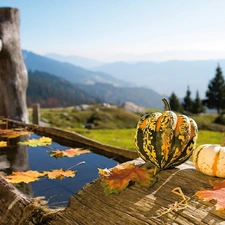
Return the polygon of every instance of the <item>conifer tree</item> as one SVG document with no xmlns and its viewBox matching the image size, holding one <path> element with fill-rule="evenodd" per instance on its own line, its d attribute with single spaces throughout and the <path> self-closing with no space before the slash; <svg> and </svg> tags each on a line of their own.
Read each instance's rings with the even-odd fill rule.
<svg viewBox="0 0 225 225">
<path fill-rule="evenodd" d="M 182 104 L 185 111 L 190 112 L 192 112 L 193 108 L 193 102 L 191 98 L 191 92 L 189 88 L 189 87 L 188 85 L 186 95 L 183 100 L 183 104 Z"/>
<path fill-rule="evenodd" d="M 173 111 L 182 112 L 183 110 L 183 108 L 178 98 L 174 92 L 172 92 L 171 96 L 169 98 L 169 102 L 170 106 Z"/>
<path fill-rule="evenodd" d="M 205 112 L 205 108 L 204 107 L 201 99 L 200 98 L 198 90 L 196 93 L 196 97 L 193 103 L 193 108 L 192 112 L 198 114 L 198 113 L 202 113 Z"/>
<path fill-rule="evenodd" d="M 204 103 L 208 108 L 217 110 L 217 113 L 220 113 L 222 108 L 223 110 L 225 107 L 225 81 L 223 76 L 222 71 L 219 65 L 218 66 L 216 69 L 216 73 L 214 78 L 209 82 L 208 89 L 206 92 L 206 98 L 204 101 Z"/>
</svg>

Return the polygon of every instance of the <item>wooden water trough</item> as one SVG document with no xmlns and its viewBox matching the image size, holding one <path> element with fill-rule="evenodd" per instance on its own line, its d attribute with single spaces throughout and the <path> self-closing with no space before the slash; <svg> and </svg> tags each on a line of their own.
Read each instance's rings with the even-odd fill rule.
<svg viewBox="0 0 225 225">
<path fill-rule="evenodd" d="M 131 184 L 126 190 L 118 194 L 105 195 L 104 191 L 100 183 L 100 179 L 97 179 L 84 187 L 70 198 L 68 205 L 65 209 L 49 209 L 36 203 L 22 194 L 12 185 L 6 182 L 2 176 L 0 176 L 0 224 L 21 225 L 32 224 L 55 225 L 87 225 L 91 224 L 128 225 L 148 225 L 146 224 L 160 225 L 164 224 L 171 225 L 184 225 L 188 224 L 203 225 L 221 225 L 225 224 L 225 211 L 217 211 L 215 208 L 215 202 L 205 202 L 196 198 L 195 193 L 202 188 L 210 187 L 209 180 L 219 180 L 219 178 L 210 177 L 199 172 L 193 167 L 192 163 L 188 162 L 176 168 L 168 170 L 162 171 L 157 175 L 158 180 L 152 187 L 147 190 Z M 106 146 L 92 140 L 83 137 L 74 133 L 48 127 L 35 127 L 35 133 L 49 136 L 58 141 L 69 143 L 72 145 L 87 147 L 96 153 L 116 158 L 119 162 L 134 163 L 138 165 L 145 163 L 141 159 L 137 158 L 137 153 L 117 148 L 110 146 Z M 180 188 L 186 199 L 187 206 L 176 210 L 167 210 L 173 205 L 181 201 L 182 197 L 171 192 L 175 188 Z M 25 126 L 29 129 L 34 129 L 34 125 L 25 124 L 9 120 L 9 126 Z"/>
</svg>

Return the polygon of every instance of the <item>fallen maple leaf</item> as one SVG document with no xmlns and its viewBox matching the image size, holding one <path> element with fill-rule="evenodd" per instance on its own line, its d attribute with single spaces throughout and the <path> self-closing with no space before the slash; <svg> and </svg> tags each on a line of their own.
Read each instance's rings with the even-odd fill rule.
<svg viewBox="0 0 225 225">
<path fill-rule="evenodd" d="M 0 147 L 6 147 L 7 146 L 7 142 L 5 141 L 0 141 Z"/>
<path fill-rule="evenodd" d="M 12 172 L 12 175 L 6 176 L 6 180 L 11 183 L 22 183 L 20 182 L 29 183 L 35 181 L 39 179 L 39 177 L 43 176 L 43 173 L 38 173 L 40 172 L 36 171 L 28 170 L 30 171 L 22 172 Z"/>
<path fill-rule="evenodd" d="M 65 177 L 74 177 L 76 173 L 76 171 L 69 170 L 65 170 L 65 171 L 61 169 L 58 170 L 46 171 L 43 172 L 44 176 L 45 175 L 50 179 L 57 179 L 61 180 Z"/>
<path fill-rule="evenodd" d="M 19 144 L 24 145 L 27 145 L 31 147 L 44 146 L 53 144 L 52 143 L 52 139 L 48 137 L 43 137 L 45 136 L 41 137 L 40 139 L 30 139 L 26 141 L 22 142 L 17 143 Z"/>
<path fill-rule="evenodd" d="M 225 208 L 225 197 L 224 199 L 225 193 L 225 180 L 219 181 L 221 180 L 218 180 L 214 181 L 210 181 L 210 183 L 212 187 L 212 189 L 207 189 L 198 191 L 196 194 L 196 196 L 197 196 L 204 201 L 216 200 L 217 202 L 215 206 L 216 208 L 216 210 L 224 210 Z"/>
<path fill-rule="evenodd" d="M 106 170 L 99 169 L 99 174 L 103 175 L 102 179 L 101 180 L 101 184 L 104 188 L 104 192 L 107 194 L 114 193 L 119 193 L 125 189 L 131 181 L 140 186 L 148 188 L 152 186 L 156 181 L 157 180 L 155 174 L 156 171 L 155 168 L 150 168 L 150 169 L 144 166 L 138 167 L 133 164 L 127 164 L 123 165 L 119 165 L 115 167 L 111 170 L 105 169 Z"/>
<path fill-rule="evenodd" d="M 12 138 L 14 138 L 22 136 L 31 134 L 33 132 L 23 131 L 19 132 L 17 131 L 13 131 L 11 132 L 7 132 L 3 134 L 1 134 L 1 137 Z"/>
<path fill-rule="evenodd" d="M 75 149 L 59 150 L 55 150 L 50 152 L 50 156 L 52 156 L 56 158 L 69 157 L 74 157 L 79 155 L 82 154 L 90 153 L 90 151 L 86 149 L 75 148 Z"/>
</svg>

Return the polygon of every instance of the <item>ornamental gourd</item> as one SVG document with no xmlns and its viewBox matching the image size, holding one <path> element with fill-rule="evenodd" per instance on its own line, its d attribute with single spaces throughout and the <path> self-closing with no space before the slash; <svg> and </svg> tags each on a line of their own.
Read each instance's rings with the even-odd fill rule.
<svg viewBox="0 0 225 225">
<path fill-rule="evenodd" d="M 205 145 L 201 145 L 196 149 L 194 150 L 193 155 L 193 161 L 195 168 L 205 174 L 218 177 L 225 178 L 225 148 L 224 144 L 219 145 L 215 144 L 203 144 Z"/>
<path fill-rule="evenodd" d="M 191 155 L 196 145 L 198 130 L 197 125 L 194 120 L 184 115 L 177 115 L 171 111 L 170 106 L 167 100 L 164 98 L 161 100 L 165 103 L 166 111 L 163 113 L 157 112 L 145 115 L 141 117 L 137 125 L 137 128 L 135 134 L 135 144 L 137 151 L 142 159 L 143 159 L 147 162 L 151 162 L 157 167 L 161 169 L 165 169 L 169 168 L 174 167 L 181 164 L 187 160 Z"/>
</svg>

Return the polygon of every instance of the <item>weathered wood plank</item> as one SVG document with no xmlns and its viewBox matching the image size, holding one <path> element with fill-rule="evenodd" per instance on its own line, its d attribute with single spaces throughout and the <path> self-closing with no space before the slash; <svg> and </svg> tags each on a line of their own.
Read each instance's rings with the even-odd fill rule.
<svg viewBox="0 0 225 225">
<path fill-rule="evenodd" d="M 20 44 L 20 20 L 19 9 L 15 8 L 0 8 L 0 88 L 0 115 L 6 117 L 24 122 L 28 122 L 28 115 L 26 101 L 26 91 L 28 83 L 28 76 L 26 68 L 24 63 L 21 49 Z"/>
</svg>

